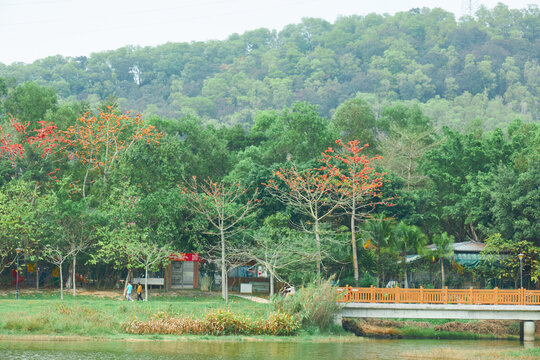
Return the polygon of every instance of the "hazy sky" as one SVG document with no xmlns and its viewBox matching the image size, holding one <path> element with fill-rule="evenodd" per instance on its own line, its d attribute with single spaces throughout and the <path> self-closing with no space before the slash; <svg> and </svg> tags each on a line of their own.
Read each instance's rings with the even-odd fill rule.
<svg viewBox="0 0 540 360">
<path fill-rule="evenodd" d="M 154 46 L 168 42 L 187 42 L 195 40 L 224 39 L 229 35 L 263 27 L 280 30 L 287 24 L 300 22 L 303 17 L 318 17 L 333 22 L 339 15 L 366 14 L 374 12 L 391 14 L 417 7 L 439 7 L 461 16 L 464 12 L 466 0 L 225 0 L 26 0 L 0 0 L 0 62 L 7 64 L 17 61 L 29 62 L 52 55 L 74 56 L 89 55 L 93 52 L 116 49 L 126 45 Z M 523 8 L 530 4 L 538 4 L 540 0 L 505 0 L 505 4 L 512 8 Z M 493 8 L 498 0 L 473 0 L 471 2 Z"/>
</svg>

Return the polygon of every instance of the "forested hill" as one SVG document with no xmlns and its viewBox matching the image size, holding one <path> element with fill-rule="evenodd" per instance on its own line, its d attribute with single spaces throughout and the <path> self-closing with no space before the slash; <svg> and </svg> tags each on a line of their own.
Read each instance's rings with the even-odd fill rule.
<svg viewBox="0 0 540 360">
<path fill-rule="evenodd" d="M 169 117 L 176 117 L 190 113 L 212 122 L 232 124 L 251 124 L 256 112 L 263 109 L 281 109 L 299 100 L 318 105 L 321 115 L 330 116 L 339 104 L 359 94 L 370 103 L 376 114 L 384 104 L 394 101 L 419 101 L 423 112 L 434 120 L 435 126 L 448 125 L 457 129 L 465 129 L 470 121 L 480 119 L 485 129 L 503 127 L 517 116 L 526 122 L 540 119 L 540 11 L 537 5 L 516 11 L 500 3 L 493 9 L 480 8 L 475 17 L 457 20 L 455 14 L 439 9 L 413 9 L 390 16 L 374 14 L 338 18 L 333 24 L 321 19 L 306 18 L 299 24 L 289 25 L 280 31 L 261 29 L 229 36 L 228 40 L 186 43 L 169 43 L 155 47 L 126 46 L 117 50 L 95 53 L 88 57 L 49 57 L 30 64 L 16 63 L 9 65 L 0 64 L 0 78 L 13 79 L 11 85 L 28 81 L 54 88 L 63 101 L 87 100 L 93 106 L 112 95 L 117 97 L 122 108 Z"/>
</svg>

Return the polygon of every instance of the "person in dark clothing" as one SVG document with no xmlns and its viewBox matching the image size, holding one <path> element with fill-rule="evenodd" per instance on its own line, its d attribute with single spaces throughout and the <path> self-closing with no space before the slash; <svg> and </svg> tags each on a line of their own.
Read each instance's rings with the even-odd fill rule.
<svg viewBox="0 0 540 360">
<path fill-rule="evenodd" d="M 142 286 L 139 282 L 137 285 L 137 301 L 143 301 L 142 294 Z"/>
</svg>

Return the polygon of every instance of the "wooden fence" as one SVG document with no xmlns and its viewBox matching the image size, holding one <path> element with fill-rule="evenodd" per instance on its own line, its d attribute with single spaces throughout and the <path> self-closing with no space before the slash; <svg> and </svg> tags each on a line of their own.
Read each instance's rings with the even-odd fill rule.
<svg viewBox="0 0 540 360">
<path fill-rule="evenodd" d="M 418 289 L 394 288 L 376 288 L 372 286 L 369 288 L 356 288 L 347 286 L 338 288 L 340 295 L 338 301 L 346 303 L 352 302 L 365 303 L 393 303 L 397 304 L 404 303 L 435 304 L 478 304 L 501 305 L 540 305 L 540 290 L 527 290 L 523 288 L 515 290 L 491 289 L 449 289 L 446 287 L 443 289 L 426 289 L 422 287 Z"/>
</svg>

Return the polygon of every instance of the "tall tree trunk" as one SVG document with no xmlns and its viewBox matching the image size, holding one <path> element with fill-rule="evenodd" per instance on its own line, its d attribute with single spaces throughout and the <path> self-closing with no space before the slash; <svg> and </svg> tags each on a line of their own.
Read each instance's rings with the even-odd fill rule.
<svg viewBox="0 0 540 360">
<path fill-rule="evenodd" d="M 359 283 L 359 271 L 358 267 L 357 250 L 356 246 L 355 227 L 355 200 L 356 200 L 353 193 L 352 213 L 351 218 L 351 237 L 352 235 L 351 244 L 352 246 L 353 264 L 355 283 L 355 286 L 358 287 Z"/>
<path fill-rule="evenodd" d="M 82 193 L 84 199 L 85 197 L 85 191 L 87 179 L 89 172 L 89 171 L 87 168 L 83 182 Z"/>
<path fill-rule="evenodd" d="M 409 288 L 408 280 L 408 276 L 406 264 L 406 253 L 403 257 L 403 263 L 404 281 L 404 286 L 405 288 Z"/>
<path fill-rule="evenodd" d="M 473 236 L 474 241 L 477 242 L 478 242 L 478 238 L 473 225 L 472 223 L 469 224 L 471 232 Z"/>
<path fill-rule="evenodd" d="M 36 182 L 34 187 L 33 196 L 31 202 L 31 206 L 33 206 L 36 198 L 37 198 L 37 194 L 38 182 Z M 41 173 L 41 170 L 44 168 L 41 168 L 40 171 Z"/>
<path fill-rule="evenodd" d="M 274 295 L 274 275 L 272 271 L 270 271 L 270 297 Z"/>
<path fill-rule="evenodd" d="M 225 258 L 225 238 L 224 233 L 223 226 L 224 225 L 220 224 L 221 247 L 221 259 L 222 281 L 222 297 L 228 304 L 228 283 L 226 267 Z"/>
<path fill-rule="evenodd" d="M 409 162 L 407 170 L 407 191 L 410 191 L 410 186 L 412 170 L 412 160 L 413 160 L 412 156 L 409 156 Z"/>
<path fill-rule="evenodd" d="M 60 286 L 61 300 L 63 300 L 63 277 L 62 266 L 62 262 L 59 267 L 59 274 Z"/>
<path fill-rule="evenodd" d="M 441 258 L 441 273 L 442 287 L 440 288 L 444 289 L 445 285 L 445 281 L 444 266 L 444 260 L 445 259 Z"/>
<path fill-rule="evenodd" d="M 96 279 L 95 286 L 98 290 L 100 288 L 101 282 L 102 281 L 101 277 L 99 273 L 99 269 L 100 269 L 99 265 L 96 265 L 95 270 L 95 277 Z"/>
<path fill-rule="evenodd" d="M 35 271 L 36 279 L 36 290 L 39 290 L 39 270 L 38 263 L 36 260 L 36 265 L 34 271 Z"/>
<path fill-rule="evenodd" d="M 73 257 L 73 268 L 72 272 L 73 284 L 73 296 L 76 296 L 76 254 L 74 254 Z"/>
<path fill-rule="evenodd" d="M 382 273 L 381 275 L 380 260 L 380 246 L 378 245 L 376 249 L 376 258 L 377 264 L 376 262 L 377 272 L 377 287 L 381 288 L 381 279 Z"/>
<path fill-rule="evenodd" d="M 319 230 L 319 225 L 318 220 L 319 219 L 315 220 L 315 235 L 316 239 L 317 255 L 317 276 L 319 283 L 321 279 L 321 244 Z"/>
<path fill-rule="evenodd" d="M 148 301 L 148 265 L 145 265 L 145 301 Z"/>
</svg>

